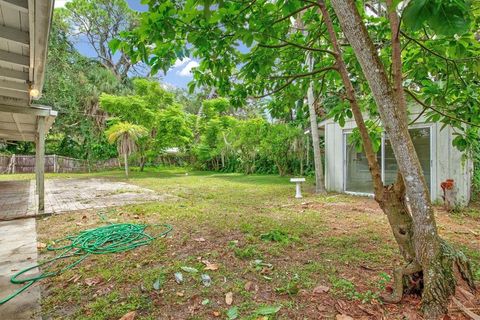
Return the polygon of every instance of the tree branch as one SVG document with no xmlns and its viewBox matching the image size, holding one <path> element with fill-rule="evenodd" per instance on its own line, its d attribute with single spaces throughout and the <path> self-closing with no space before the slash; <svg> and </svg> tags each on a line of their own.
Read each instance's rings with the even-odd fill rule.
<svg viewBox="0 0 480 320">
<path fill-rule="evenodd" d="M 261 34 L 272 38 L 282 42 L 287 45 L 290 45 L 304 50 L 320 52 L 327 53 L 335 57 L 336 53 L 330 50 L 326 49 L 315 48 L 307 46 L 306 46 L 296 43 L 280 38 L 267 34 L 261 33 Z M 259 44 L 259 46 L 264 47 L 268 47 L 268 45 L 264 44 Z"/>
<path fill-rule="evenodd" d="M 314 3 L 311 4 L 306 6 L 302 8 L 298 9 L 284 17 L 281 18 L 273 22 L 273 24 L 275 24 L 290 18 L 291 17 L 298 13 L 302 11 L 310 8 L 317 5 Z"/>
<path fill-rule="evenodd" d="M 471 126 L 480 128 L 479 124 L 472 123 L 470 122 L 457 117 L 449 114 L 440 110 L 436 107 L 429 105 L 428 105 L 417 97 L 414 93 L 409 90 L 405 88 L 404 87 L 404 91 L 408 94 L 418 103 L 424 108 L 426 109 L 430 109 L 435 112 L 447 118 L 466 124 Z M 416 121 L 419 117 L 417 117 Z"/>
<path fill-rule="evenodd" d="M 288 80 L 285 84 L 278 88 L 273 90 L 273 91 L 267 93 L 259 96 L 253 96 L 253 98 L 257 99 L 264 98 L 271 95 L 276 93 L 282 90 L 291 84 L 296 78 L 291 78 L 293 79 Z"/>
<path fill-rule="evenodd" d="M 409 35 L 402 31 L 399 32 L 406 38 L 412 41 L 426 51 L 437 57 L 446 61 L 452 63 L 459 78 L 466 87 L 467 85 L 466 81 L 463 78 L 458 67 L 458 66 L 457 62 L 464 61 L 475 60 L 479 60 L 480 56 L 470 57 L 458 59 L 454 59 L 446 57 L 429 48 L 424 44 L 418 40 L 414 38 L 409 36 Z"/>
<path fill-rule="evenodd" d="M 297 74 L 291 75 L 275 76 L 271 76 L 270 79 L 287 79 L 292 78 L 296 79 L 299 78 L 306 77 L 323 72 L 331 70 L 336 70 L 338 69 L 335 65 L 333 66 L 326 67 L 324 68 L 315 70 L 310 72 Z"/>
</svg>

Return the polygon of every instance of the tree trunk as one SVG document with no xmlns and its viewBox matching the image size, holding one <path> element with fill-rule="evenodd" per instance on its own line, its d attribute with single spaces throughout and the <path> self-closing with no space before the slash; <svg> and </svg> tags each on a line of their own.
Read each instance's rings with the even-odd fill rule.
<svg viewBox="0 0 480 320">
<path fill-rule="evenodd" d="M 203 114 L 203 102 L 200 106 L 199 111 L 198 109 L 197 117 L 195 125 L 194 138 L 195 143 L 198 143 L 200 140 L 200 126 Z"/>
<path fill-rule="evenodd" d="M 415 254 L 415 260 L 423 271 L 424 287 L 422 297 L 422 305 L 427 319 L 437 319 L 446 313 L 449 299 L 454 292 L 456 281 L 453 269 L 455 264 L 464 278 L 468 278 L 470 269 L 464 256 L 456 253 L 439 237 L 427 187 L 418 158 L 408 131 L 408 124 L 404 115 L 399 115 L 397 107 L 401 101 L 396 98 L 394 90 L 389 83 L 385 69 L 369 36 L 353 0 L 332 0 L 331 2 L 338 18 L 343 31 L 354 51 L 369 85 L 377 105 L 379 114 L 386 132 L 390 139 L 399 170 L 402 175 L 413 224 L 413 247 Z M 466 264 L 466 269 L 462 270 L 462 265 Z M 466 279 L 472 287 L 470 279 Z"/>
<path fill-rule="evenodd" d="M 284 167 L 280 162 L 276 161 L 275 160 L 275 164 L 278 170 L 279 174 L 281 177 L 285 176 L 286 172 L 286 168 L 284 168 Z"/>
<path fill-rule="evenodd" d="M 144 170 L 145 165 L 146 161 L 145 156 L 141 156 L 140 159 L 140 172 L 143 172 Z"/>
<path fill-rule="evenodd" d="M 324 176 L 322 161 L 322 157 L 320 147 L 318 126 L 316 110 L 315 105 L 315 95 L 313 85 L 313 80 L 311 80 L 308 87 L 307 92 L 307 101 L 309 109 L 310 126 L 314 156 L 315 178 L 315 192 L 318 194 L 326 194 Z M 314 69 L 314 58 L 312 52 L 307 52 L 305 62 L 308 68 L 308 72 L 312 72 Z M 303 13 L 302 12 L 296 20 L 296 27 L 300 29 L 304 29 L 302 18 Z M 308 35 L 308 31 L 304 30 L 303 33 L 306 37 Z"/>
<path fill-rule="evenodd" d="M 412 234 L 413 236 L 411 217 L 405 204 L 404 189 L 403 183 L 385 187 L 381 177 L 381 171 L 361 110 L 357 100 L 355 90 L 348 74 L 345 63 L 342 57 L 342 52 L 339 45 L 334 27 L 328 11 L 324 3 L 319 1 L 320 10 L 330 38 L 335 56 L 337 69 L 341 76 L 352 111 L 361 138 L 364 151 L 366 156 L 374 187 L 375 199 L 386 215 L 402 255 L 404 257 L 406 266 L 411 266 L 415 256 L 412 245 Z M 394 294 L 387 300 L 399 302 L 402 297 L 403 293 L 403 287 L 399 290 L 395 290 Z M 403 276 L 399 277 L 402 281 Z"/>
<path fill-rule="evenodd" d="M 315 192 L 322 194 L 326 193 L 324 184 L 324 177 L 322 161 L 322 157 L 320 147 L 319 131 L 318 128 L 317 117 L 315 107 L 315 101 L 313 85 L 313 81 L 310 81 L 309 87 L 307 93 L 307 98 L 309 110 L 309 114 L 311 131 L 312 141 L 314 154 L 315 176 Z M 314 59 L 310 51 L 309 53 L 308 51 L 306 60 L 308 67 L 308 71 L 312 73 L 314 66 Z"/>
<path fill-rule="evenodd" d="M 126 152 L 124 154 L 124 163 L 125 173 L 127 180 L 129 177 L 129 173 L 128 160 L 128 156 Z"/>
</svg>

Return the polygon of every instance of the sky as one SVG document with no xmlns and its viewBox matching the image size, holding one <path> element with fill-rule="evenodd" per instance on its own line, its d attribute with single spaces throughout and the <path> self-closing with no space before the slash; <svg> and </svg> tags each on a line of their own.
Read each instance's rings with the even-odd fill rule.
<svg viewBox="0 0 480 320">
<path fill-rule="evenodd" d="M 188 83 L 192 80 L 191 68 L 198 66 L 198 62 L 194 60 L 186 57 L 183 61 L 177 60 L 170 70 L 164 75 L 162 70 L 158 72 L 161 77 L 163 82 L 170 85 L 181 88 L 186 88 Z M 79 52 L 86 56 L 92 57 L 96 57 L 94 50 L 86 42 L 82 41 L 74 41 L 75 46 Z M 140 0 L 127 0 L 128 4 L 134 10 L 141 11 L 145 11 L 149 8 L 145 5 L 141 5 Z M 64 7 L 66 3 L 71 0 L 55 0 L 55 8 Z"/>
</svg>

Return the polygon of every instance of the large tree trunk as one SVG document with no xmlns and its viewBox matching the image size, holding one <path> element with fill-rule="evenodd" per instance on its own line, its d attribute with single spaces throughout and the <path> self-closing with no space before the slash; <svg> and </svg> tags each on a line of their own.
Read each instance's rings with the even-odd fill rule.
<svg viewBox="0 0 480 320">
<path fill-rule="evenodd" d="M 311 81 L 308 88 L 307 95 L 307 99 L 309 110 L 310 125 L 312 140 L 314 155 L 315 176 L 316 180 L 315 188 L 315 192 L 322 194 L 326 193 L 324 183 L 324 177 L 322 161 L 322 157 L 320 147 L 320 143 L 319 134 L 316 111 L 315 106 L 315 99 L 313 85 L 313 81 Z M 308 71 L 311 72 L 313 71 L 314 63 L 314 59 L 310 51 L 307 55 L 306 61 L 308 66 Z"/>
<path fill-rule="evenodd" d="M 403 114 L 399 114 L 399 104 L 401 104 L 388 80 L 385 69 L 378 56 L 375 48 L 369 36 L 353 0 L 332 0 L 331 2 L 338 18 L 343 31 L 354 51 L 369 85 L 377 105 L 379 114 L 386 132 L 390 139 L 399 170 L 402 175 L 413 224 L 413 247 L 416 261 L 423 271 L 424 288 L 422 296 L 423 308 L 427 319 L 437 319 L 446 313 L 449 298 L 454 293 L 456 281 L 453 268 L 455 264 L 459 267 L 462 277 L 467 278 L 471 275 L 468 265 L 464 256 L 456 253 L 439 237 L 427 187 L 418 158 L 408 131 L 408 124 Z M 473 281 L 468 281 L 472 287 Z M 466 269 L 462 268 L 466 263 Z M 417 271 L 414 267 L 413 271 Z"/>
<path fill-rule="evenodd" d="M 366 156 L 373 182 L 375 199 L 386 215 L 401 253 L 405 260 L 405 266 L 412 270 L 415 265 L 415 255 L 412 244 L 413 242 L 412 220 L 405 204 L 405 196 L 403 180 L 399 179 L 400 183 L 390 186 L 384 186 L 381 176 L 381 171 L 360 107 L 356 98 L 355 90 L 348 74 L 333 24 L 332 20 L 326 7 L 323 2 L 319 2 L 320 10 L 329 35 L 335 56 L 337 70 L 341 76 L 357 127 L 359 131 L 364 151 Z M 395 290 L 393 295 L 387 300 L 399 302 L 402 297 L 403 293 L 403 287 L 399 290 Z M 403 273 L 400 277 L 400 283 L 403 283 Z M 399 274 L 398 270 L 395 274 Z"/>
</svg>

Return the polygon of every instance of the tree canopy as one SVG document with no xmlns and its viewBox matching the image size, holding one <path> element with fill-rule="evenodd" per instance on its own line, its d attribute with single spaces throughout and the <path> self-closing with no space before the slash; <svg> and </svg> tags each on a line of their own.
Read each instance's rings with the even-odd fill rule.
<svg viewBox="0 0 480 320">
<path fill-rule="evenodd" d="M 365 151 L 375 190 L 375 198 L 387 216 L 394 235 L 406 264 L 395 273 L 395 291 L 383 300 L 390 302 L 400 302 L 411 275 L 420 277 L 424 283 L 423 308 L 428 319 L 436 319 L 445 314 L 447 302 L 455 290 L 457 281 L 454 270 L 474 289 L 470 267 L 463 255 L 445 242 L 438 234 L 429 194 L 418 158 L 407 128 L 424 114 L 431 121 L 450 125 L 455 131 L 454 146 L 463 151 L 476 149 L 480 127 L 478 91 L 480 44 L 477 38 L 478 5 L 465 0 L 455 1 L 426 0 L 405 2 L 392 1 L 357 4 L 354 0 L 308 1 L 254 1 L 248 2 L 226 1 L 189 1 L 183 2 L 150 0 L 148 11 L 140 15 L 138 28 L 122 34 L 123 41 L 114 41 L 113 49 L 125 50 L 136 61 L 143 61 L 152 67 L 152 71 L 167 70 L 176 59 L 191 56 L 199 60 L 190 89 L 200 86 L 213 87 L 219 94 L 227 96 L 238 107 L 250 99 L 264 99 L 272 114 L 281 115 L 285 105 L 299 105 L 308 89 L 314 92 L 328 114 L 343 126 L 346 118 L 355 118 L 361 143 Z M 396 182 L 391 186 L 384 186 L 375 152 L 376 134 L 380 125 L 388 136 L 399 168 Z M 260 149 L 251 148 L 255 141 L 242 141 L 248 149 L 241 152 L 250 155 L 249 167 L 253 167 L 257 150 L 268 151 L 282 172 L 280 160 L 292 153 L 271 142 L 287 132 L 277 132 L 272 135 L 270 144 Z M 422 110 L 415 119 L 409 120 L 410 104 Z M 365 121 L 365 112 L 369 117 L 368 127 Z M 276 145 L 278 154 L 269 148 Z"/>
</svg>

